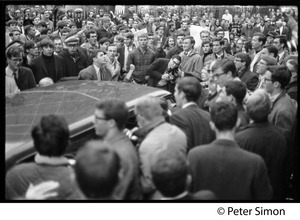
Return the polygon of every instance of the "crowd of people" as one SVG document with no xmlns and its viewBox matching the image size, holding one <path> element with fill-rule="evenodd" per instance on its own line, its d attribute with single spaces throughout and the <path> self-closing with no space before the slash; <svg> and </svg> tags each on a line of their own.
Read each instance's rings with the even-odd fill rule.
<svg viewBox="0 0 300 220">
<path fill-rule="evenodd" d="M 103 100 L 97 104 L 95 111 L 95 132 L 98 139 L 86 143 L 71 162 L 63 156 L 70 136 L 65 119 L 54 115 L 44 116 L 32 131 L 32 136 L 37 153 L 33 163 L 19 165 L 7 172 L 6 179 L 6 199 L 113 199 L 138 200 L 142 199 L 183 200 L 283 200 L 289 197 L 291 179 L 298 183 L 299 173 L 296 142 L 298 126 L 297 121 L 298 26 L 294 11 L 290 9 L 284 12 L 277 11 L 266 15 L 244 13 L 231 15 L 227 9 L 220 19 L 206 12 L 202 15 L 185 13 L 181 15 L 168 13 L 155 17 L 143 10 L 139 14 L 131 6 L 126 14 L 116 15 L 112 12 L 106 13 L 102 10 L 98 14 L 91 11 L 84 21 L 82 14 L 83 10 L 79 8 L 72 13 L 67 12 L 59 16 L 57 23 L 53 25 L 53 12 L 40 9 L 38 5 L 33 9 L 25 8 L 24 12 L 8 11 L 6 35 L 6 96 L 39 86 L 47 86 L 62 80 L 83 80 L 118 81 L 160 88 L 173 93 L 177 107 L 168 111 L 170 106 L 164 100 L 149 97 L 140 99 L 134 107 L 138 128 L 124 131 L 128 115 L 126 104 L 120 100 Z M 195 39 L 190 33 L 191 25 L 203 27 L 200 33 L 201 44 L 195 47 Z"/>
</svg>

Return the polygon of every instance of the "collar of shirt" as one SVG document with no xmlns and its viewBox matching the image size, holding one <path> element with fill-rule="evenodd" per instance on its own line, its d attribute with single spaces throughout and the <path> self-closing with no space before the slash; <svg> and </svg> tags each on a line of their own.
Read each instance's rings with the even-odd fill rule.
<svg viewBox="0 0 300 220">
<path fill-rule="evenodd" d="M 70 164 L 69 160 L 65 157 L 51 157 L 40 155 L 41 154 L 36 154 L 35 158 L 34 159 L 37 164 L 42 164 L 58 166 L 61 165 L 70 165 Z"/>
<path fill-rule="evenodd" d="M 14 71 L 9 68 L 9 66 L 7 66 L 5 70 L 7 76 L 11 77 L 15 77 L 13 75 Z M 17 74 L 18 76 L 18 71 L 19 70 L 15 71 Z"/>
<path fill-rule="evenodd" d="M 162 197 L 161 200 L 177 200 L 182 198 L 188 195 L 188 191 L 184 191 L 184 192 L 174 197 Z"/>
<path fill-rule="evenodd" d="M 221 55 L 215 54 L 216 56 L 216 58 L 222 58 L 224 56 L 224 52 L 223 51 Z"/>
<path fill-rule="evenodd" d="M 283 56 L 285 51 L 283 50 L 282 52 L 278 54 L 278 58 L 281 59 Z"/>
<path fill-rule="evenodd" d="M 274 102 L 280 94 L 279 92 L 278 94 L 271 96 L 270 94 L 270 99 L 271 103 L 275 103 Z"/>
<path fill-rule="evenodd" d="M 187 52 L 184 52 L 185 55 L 188 56 L 190 55 L 193 50 L 193 49 Z"/>
<path fill-rule="evenodd" d="M 194 102 L 187 102 L 189 103 L 185 103 L 182 107 L 182 109 L 187 108 L 189 106 L 194 105 L 198 105 Z"/>
<path fill-rule="evenodd" d="M 95 68 L 98 80 L 100 79 L 100 71 L 99 73 L 100 69 L 99 67 L 98 67 L 94 64 L 93 63 L 94 68 Z"/>
</svg>

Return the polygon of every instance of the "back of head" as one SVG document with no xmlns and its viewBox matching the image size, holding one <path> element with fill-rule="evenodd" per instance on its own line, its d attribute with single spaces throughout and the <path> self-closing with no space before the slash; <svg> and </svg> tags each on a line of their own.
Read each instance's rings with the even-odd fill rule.
<svg viewBox="0 0 300 220">
<path fill-rule="evenodd" d="M 189 101 L 197 102 L 201 94 L 202 90 L 201 84 L 199 82 L 195 77 L 182 77 L 184 78 L 179 78 L 176 83 L 177 89 L 179 92 L 181 91 L 185 93 L 185 96 L 188 102 Z"/>
<path fill-rule="evenodd" d="M 235 98 L 237 104 L 243 105 L 242 104 L 244 99 L 246 95 L 247 89 L 247 87 L 245 83 L 241 81 L 234 80 L 230 80 L 230 81 L 225 82 L 224 87 L 225 85 L 226 92 L 228 96 L 231 95 Z"/>
<path fill-rule="evenodd" d="M 280 66 L 268 66 L 266 70 L 271 72 L 271 80 L 272 78 L 273 82 L 277 82 L 276 81 L 280 83 L 280 87 L 281 89 L 285 89 L 285 87 L 289 84 L 291 76 L 291 74 L 287 67 L 283 65 L 278 65 Z"/>
<path fill-rule="evenodd" d="M 262 89 L 257 89 L 259 90 L 254 91 L 251 96 L 247 99 L 246 108 L 246 110 L 250 117 L 254 122 L 264 122 L 268 120 L 268 116 L 271 110 L 271 102 L 269 96 L 266 92 L 266 91 Z"/>
<path fill-rule="evenodd" d="M 262 55 L 260 58 L 260 59 L 265 61 L 267 66 L 272 66 L 277 65 L 277 62 L 275 58 L 271 56 L 267 55 Z"/>
<path fill-rule="evenodd" d="M 125 102 L 119 99 L 104 99 L 102 100 L 101 100 L 97 103 L 96 108 L 103 111 L 105 118 L 107 118 L 107 120 L 111 119 L 115 120 L 117 126 L 119 130 L 123 130 L 125 127 L 126 123 L 128 119 L 128 109 Z"/>
<path fill-rule="evenodd" d="M 158 117 L 162 117 L 163 115 L 163 109 L 161 106 L 161 102 L 160 98 L 147 96 L 148 97 L 143 97 L 138 100 L 135 106 L 135 110 L 136 114 L 139 114 L 145 118 L 146 120 L 151 121 L 157 118 Z"/>
<path fill-rule="evenodd" d="M 113 192 L 119 180 L 119 173 L 121 162 L 119 156 L 111 148 L 108 143 L 100 141 L 91 141 L 86 143 L 84 147 L 80 150 L 76 156 L 76 163 L 74 169 L 75 169 L 76 179 L 78 185 L 82 192 L 89 198 L 99 199 L 102 198 L 112 197 Z"/>
<path fill-rule="evenodd" d="M 154 183 L 156 187 L 163 196 L 168 197 L 174 197 L 184 192 L 186 189 L 188 171 L 188 167 L 186 159 L 186 156 L 182 153 L 173 149 L 168 149 L 163 151 L 158 154 L 156 159 L 151 168 L 152 178 Z"/>
<path fill-rule="evenodd" d="M 267 49 L 270 54 L 273 53 L 275 58 L 277 57 L 278 53 L 278 49 L 273 45 L 265 45 L 264 48 L 268 48 Z"/>
<path fill-rule="evenodd" d="M 233 103 L 226 101 L 219 101 L 221 102 L 216 102 L 212 104 L 211 109 L 211 119 L 215 126 L 219 131 L 228 131 L 232 130 L 235 126 L 237 121 L 238 116 L 238 112 L 236 107 Z"/>
<path fill-rule="evenodd" d="M 68 125 L 66 121 L 63 117 L 56 115 L 48 115 L 42 117 L 39 123 L 32 128 L 31 134 L 33 139 L 34 145 L 38 153 L 45 156 L 61 156 L 64 154 L 65 150 L 68 145 L 69 137 L 69 132 Z"/>
<path fill-rule="evenodd" d="M 250 66 L 251 62 L 251 58 L 249 54 L 247 53 L 238 53 L 234 56 L 237 58 L 240 58 L 241 60 L 241 62 L 245 62 L 246 69 L 247 68 Z"/>
<path fill-rule="evenodd" d="M 216 61 L 212 68 L 212 70 L 213 72 L 219 68 L 221 68 L 223 72 L 227 74 L 230 70 L 232 74 L 233 79 L 235 76 L 236 78 L 236 67 L 233 60 L 226 58 L 222 58 L 224 59 L 218 60 Z"/>
</svg>

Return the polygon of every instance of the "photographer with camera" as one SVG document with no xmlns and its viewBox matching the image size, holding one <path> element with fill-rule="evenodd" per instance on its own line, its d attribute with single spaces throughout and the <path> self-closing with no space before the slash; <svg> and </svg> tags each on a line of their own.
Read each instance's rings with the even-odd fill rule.
<svg viewBox="0 0 300 220">
<path fill-rule="evenodd" d="M 180 76 L 180 72 L 178 68 L 181 62 L 181 57 L 178 55 L 174 55 L 171 59 L 161 58 L 156 59 L 151 65 L 149 65 L 146 71 L 146 75 L 149 76 L 148 82 L 148 86 L 156 87 L 167 90 L 168 91 L 172 93 L 174 93 L 174 89 L 176 80 Z"/>
</svg>

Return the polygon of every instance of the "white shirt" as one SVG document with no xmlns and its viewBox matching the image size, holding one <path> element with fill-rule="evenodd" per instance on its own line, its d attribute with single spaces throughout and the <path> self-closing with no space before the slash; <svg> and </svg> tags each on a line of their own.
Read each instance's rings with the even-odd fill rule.
<svg viewBox="0 0 300 220">
<path fill-rule="evenodd" d="M 182 107 L 182 109 L 187 108 L 189 106 L 194 105 L 198 105 L 194 102 L 187 102 L 189 103 L 185 103 Z"/>
<path fill-rule="evenodd" d="M 99 81 L 101 81 L 100 72 L 99 73 L 100 68 L 93 64 L 94 68 L 95 68 L 98 80 Z"/>
<path fill-rule="evenodd" d="M 128 47 L 125 45 L 124 60 L 124 64 L 123 68 L 126 69 L 126 65 L 129 53 L 133 50 L 132 46 L 130 47 Z"/>
<path fill-rule="evenodd" d="M 6 91 L 5 93 L 6 95 L 15 93 L 20 91 L 17 85 L 13 75 L 13 71 L 7 66 L 5 70 L 6 71 L 5 84 L 5 91 Z"/>
</svg>

